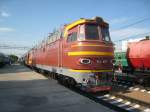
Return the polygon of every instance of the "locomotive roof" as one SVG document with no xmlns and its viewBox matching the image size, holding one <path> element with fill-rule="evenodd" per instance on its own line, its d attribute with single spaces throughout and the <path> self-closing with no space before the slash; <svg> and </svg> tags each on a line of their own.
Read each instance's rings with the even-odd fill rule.
<svg viewBox="0 0 150 112">
<path fill-rule="evenodd" d="M 86 23 L 97 23 L 104 26 L 108 26 L 108 23 L 104 21 L 101 17 L 95 17 L 91 19 L 88 19 L 82 18 L 69 24 L 64 26 L 64 37 L 66 37 L 67 33 L 67 31 L 78 25 Z M 45 40 L 44 40 L 37 45 L 30 49 L 26 54 L 27 54 L 37 48 L 42 48 L 42 46 L 46 44 L 50 38 L 52 38 L 56 35 L 58 35 L 63 28 L 59 28 L 59 29 L 54 31 L 53 33 L 49 33 L 49 35 L 47 39 Z"/>
<path fill-rule="evenodd" d="M 70 28 L 71 29 L 76 26 L 81 24 L 88 23 L 96 23 L 106 26 L 108 26 L 108 23 L 104 21 L 101 17 L 96 17 L 92 19 L 88 19 L 82 18 L 76 21 L 71 23 L 71 24 L 66 25 L 65 28 L 64 37 L 66 37 L 67 32 Z"/>
</svg>

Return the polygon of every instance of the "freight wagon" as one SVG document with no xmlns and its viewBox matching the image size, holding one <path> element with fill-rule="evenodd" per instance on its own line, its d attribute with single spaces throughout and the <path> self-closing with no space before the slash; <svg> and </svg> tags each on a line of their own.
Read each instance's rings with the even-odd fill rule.
<svg viewBox="0 0 150 112">
<path fill-rule="evenodd" d="M 115 52 L 115 60 L 116 60 L 114 65 L 114 69 L 117 70 L 120 64 L 121 66 L 121 68 L 123 73 L 127 73 L 125 78 L 122 76 L 119 77 L 123 79 L 127 78 L 127 80 L 132 80 L 130 76 L 132 76 L 134 77 L 134 81 L 137 82 L 147 84 L 149 84 L 150 78 L 150 40 L 148 36 L 146 38 L 141 40 L 141 41 L 136 42 L 132 42 L 128 43 L 128 45 L 127 52 Z"/>
</svg>

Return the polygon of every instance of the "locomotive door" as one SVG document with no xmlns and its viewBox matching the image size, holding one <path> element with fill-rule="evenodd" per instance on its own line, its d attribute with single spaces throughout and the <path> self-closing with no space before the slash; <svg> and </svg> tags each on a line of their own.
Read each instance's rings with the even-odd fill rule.
<svg viewBox="0 0 150 112">
<path fill-rule="evenodd" d="M 69 50 L 70 52 L 71 43 L 69 43 L 67 42 L 67 38 L 66 38 L 62 40 L 62 66 L 66 66 L 65 67 L 69 64 L 67 64 L 69 59 L 68 54 Z"/>
<path fill-rule="evenodd" d="M 68 56 L 68 53 L 72 51 L 73 49 L 70 47 L 75 44 L 76 44 L 77 40 L 78 28 L 78 26 L 77 26 L 73 28 L 68 30 L 66 35 L 67 36 L 63 37 L 62 42 L 62 62 L 63 66 L 68 67 L 70 67 L 70 61 L 72 60 L 70 56 Z"/>
</svg>

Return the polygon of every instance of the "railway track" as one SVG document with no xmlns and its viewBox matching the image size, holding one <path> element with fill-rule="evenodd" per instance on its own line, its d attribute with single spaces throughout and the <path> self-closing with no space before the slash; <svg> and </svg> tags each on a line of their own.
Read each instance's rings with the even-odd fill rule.
<svg viewBox="0 0 150 112">
<path fill-rule="evenodd" d="M 83 91 L 82 92 L 79 90 L 76 91 L 75 89 L 76 92 L 80 93 L 80 94 L 85 96 L 103 105 L 119 112 L 150 112 L 150 103 L 146 103 L 141 101 L 139 101 L 130 97 L 123 97 L 123 94 L 122 96 L 120 95 L 114 94 L 110 92 L 111 93 L 101 93 L 95 94 L 87 93 Z"/>
<path fill-rule="evenodd" d="M 115 82 L 114 81 L 113 86 L 116 86 L 122 88 L 127 89 L 131 91 L 139 91 L 145 93 L 150 94 L 150 87 L 144 87 L 140 85 L 134 85 L 133 83 L 129 82 L 121 81 L 117 81 L 119 82 Z"/>
<path fill-rule="evenodd" d="M 148 105 L 144 106 L 146 105 L 141 105 L 133 100 L 129 99 L 126 99 L 126 97 L 121 97 L 117 95 L 113 94 L 106 94 L 104 95 L 99 95 L 95 96 L 96 98 L 106 101 L 111 104 L 118 107 L 119 108 L 121 108 L 127 111 L 138 112 L 150 112 L 150 107 L 146 106 Z"/>
<path fill-rule="evenodd" d="M 132 92 L 139 92 L 144 95 L 142 96 L 148 95 L 146 96 L 150 97 L 150 92 L 149 88 L 147 89 L 143 89 L 145 88 L 133 86 L 133 84 L 128 82 L 129 83 L 123 82 L 116 82 L 118 83 L 113 83 L 113 91 L 108 93 L 109 92 L 103 92 L 94 94 L 85 92 L 81 88 L 77 87 L 75 88 L 69 87 L 66 85 L 62 85 L 70 89 L 75 92 L 91 99 L 98 103 L 99 103 L 107 107 L 119 112 L 150 112 L 150 103 L 150 99 L 147 99 L 149 102 L 147 102 L 137 99 L 134 98 L 129 95 L 130 96 L 125 96 L 124 94 L 119 92 L 120 91 L 124 90 Z M 55 77 L 50 77 L 50 75 L 48 74 L 43 74 L 50 79 Z M 114 92 L 115 91 L 117 92 Z"/>
<path fill-rule="evenodd" d="M 98 100 L 98 102 L 105 105 L 106 106 L 110 107 L 115 110 L 120 111 L 124 111 L 131 112 L 129 111 L 136 112 L 150 112 L 150 95 L 149 91 L 141 88 L 136 87 L 132 87 L 130 84 L 127 86 L 125 86 L 125 84 L 121 86 L 121 84 L 117 85 L 114 86 L 120 87 L 122 87 L 120 88 L 125 87 L 125 89 L 131 92 L 135 93 L 136 90 L 136 94 L 141 93 L 140 95 L 143 96 L 145 96 L 145 99 L 141 100 L 138 98 L 137 99 L 133 97 L 132 98 L 133 93 L 130 97 L 130 95 L 126 96 L 126 95 L 122 93 L 118 94 L 118 92 L 114 92 L 113 91 L 108 94 L 109 93 L 105 94 L 91 94 L 92 96 L 93 97 Z M 114 90 L 115 91 L 117 90 L 113 88 Z M 148 99 L 145 101 L 143 100 Z M 102 103 L 103 102 L 105 103 Z"/>
</svg>

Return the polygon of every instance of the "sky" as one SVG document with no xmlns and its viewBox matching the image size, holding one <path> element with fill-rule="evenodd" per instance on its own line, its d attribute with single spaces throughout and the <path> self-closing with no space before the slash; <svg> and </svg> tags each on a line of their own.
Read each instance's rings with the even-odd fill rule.
<svg viewBox="0 0 150 112">
<path fill-rule="evenodd" d="M 128 37 L 142 33 L 150 32 L 150 20 L 145 21 L 140 23 L 124 29 L 119 29 L 122 27 L 128 25 L 146 18 L 150 18 L 150 0 L 0 0 L 0 44 L 13 44 L 25 46 L 32 46 L 38 43 L 43 39 L 47 37 L 49 33 L 53 31 L 53 29 L 57 28 L 65 24 L 70 23 L 81 18 L 91 18 L 97 16 L 99 16 L 109 23 L 111 37 L 113 41 L 119 40 Z M 8 52 L 21 54 L 26 51 L 4 50 Z M 2 50 L 0 48 L 0 53 Z"/>
</svg>

